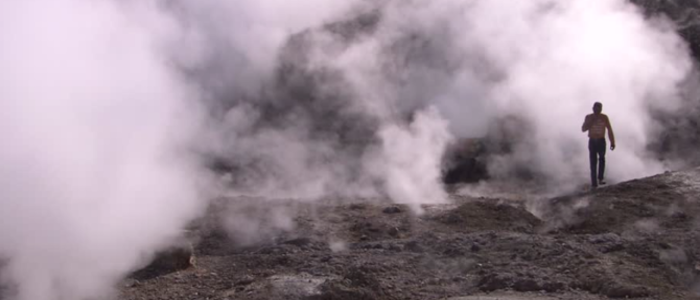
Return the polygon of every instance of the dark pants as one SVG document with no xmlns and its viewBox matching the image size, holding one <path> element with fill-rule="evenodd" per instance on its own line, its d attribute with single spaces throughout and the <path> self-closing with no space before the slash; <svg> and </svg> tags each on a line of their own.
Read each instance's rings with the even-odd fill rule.
<svg viewBox="0 0 700 300">
<path fill-rule="evenodd" d="M 589 139 L 589 146 L 588 144 L 589 152 L 590 166 L 591 178 L 591 182 L 594 187 L 598 186 L 598 182 L 604 180 L 605 165 L 606 141 L 603 137 L 603 139 Z"/>
</svg>

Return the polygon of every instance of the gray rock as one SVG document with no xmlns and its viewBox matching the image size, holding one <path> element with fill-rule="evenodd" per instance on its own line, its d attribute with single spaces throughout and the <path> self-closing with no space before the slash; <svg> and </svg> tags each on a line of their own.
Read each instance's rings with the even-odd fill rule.
<svg viewBox="0 0 700 300">
<path fill-rule="evenodd" d="M 194 254 L 194 249 L 191 243 L 187 242 L 181 242 L 180 244 L 159 252 L 155 254 L 149 264 L 133 273 L 131 277 L 138 279 L 145 279 L 157 277 L 163 275 L 181 270 L 187 269 L 195 265 L 196 260 Z"/>
<path fill-rule="evenodd" d="M 393 214 L 400 213 L 402 212 L 401 208 L 400 208 L 396 206 L 390 206 L 392 207 L 388 207 L 383 210 L 383 213 L 388 214 Z"/>
</svg>

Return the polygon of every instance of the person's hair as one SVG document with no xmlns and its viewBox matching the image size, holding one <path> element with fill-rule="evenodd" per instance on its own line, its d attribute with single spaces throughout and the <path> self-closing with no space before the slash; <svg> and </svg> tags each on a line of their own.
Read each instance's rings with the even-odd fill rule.
<svg viewBox="0 0 700 300">
<path fill-rule="evenodd" d="M 599 102 L 595 102 L 593 106 L 593 111 L 596 112 L 601 112 L 602 110 L 602 103 Z"/>
</svg>

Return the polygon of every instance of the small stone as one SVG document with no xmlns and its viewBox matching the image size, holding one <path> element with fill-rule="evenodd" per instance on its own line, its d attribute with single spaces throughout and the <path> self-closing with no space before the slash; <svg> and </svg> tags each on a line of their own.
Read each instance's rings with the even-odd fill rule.
<svg viewBox="0 0 700 300">
<path fill-rule="evenodd" d="M 402 211 L 399 207 L 395 206 L 390 206 L 392 207 L 388 207 L 383 210 L 383 213 L 388 214 L 392 214 L 401 213 Z"/>
<path fill-rule="evenodd" d="M 482 249 L 481 248 L 479 245 L 475 244 L 473 244 L 470 249 L 473 252 L 478 252 Z"/>
<path fill-rule="evenodd" d="M 247 275 L 242 278 L 235 283 L 236 286 L 245 286 L 251 284 L 255 281 L 255 278 L 253 276 Z"/>
<path fill-rule="evenodd" d="M 138 287 L 140 284 L 141 283 L 137 280 L 133 279 L 129 279 L 125 281 L 124 286 L 125 287 L 129 288 Z"/>
<path fill-rule="evenodd" d="M 390 231 L 388 232 L 390 236 L 395 237 L 399 237 L 400 231 L 398 228 L 394 227 L 388 230 Z"/>
<path fill-rule="evenodd" d="M 366 207 L 366 205 L 361 203 L 354 203 L 356 204 L 351 204 L 349 208 L 352 210 L 364 210 Z"/>
</svg>

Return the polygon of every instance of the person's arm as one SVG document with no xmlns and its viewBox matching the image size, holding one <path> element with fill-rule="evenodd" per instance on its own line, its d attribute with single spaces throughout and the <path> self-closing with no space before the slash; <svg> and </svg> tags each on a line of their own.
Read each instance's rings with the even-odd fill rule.
<svg viewBox="0 0 700 300">
<path fill-rule="evenodd" d="M 584 122 L 582 126 L 582 132 L 585 132 L 589 130 L 591 121 L 590 123 L 591 116 L 589 115 L 587 115 L 584 120 Z"/>
<path fill-rule="evenodd" d="M 608 135 L 610 140 L 611 146 L 611 150 L 614 150 L 616 147 L 615 139 L 614 134 L 609 117 L 606 116 L 606 126 L 608 131 Z"/>
</svg>

